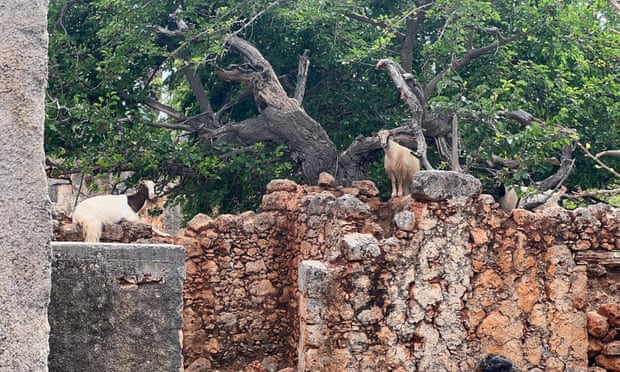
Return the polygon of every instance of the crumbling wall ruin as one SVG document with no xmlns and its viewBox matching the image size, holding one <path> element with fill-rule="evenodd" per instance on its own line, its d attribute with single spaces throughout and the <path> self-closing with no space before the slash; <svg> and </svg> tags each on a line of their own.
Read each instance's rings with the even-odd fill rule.
<svg viewBox="0 0 620 372">
<path fill-rule="evenodd" d="M 302 186 L 286 180 L 271 181 L 259 212 L 225 215 L 213 219 L 200 214 L 189 223 L 184 233 L 168 241 L 186 247 L 187 275 L 184 287 L 184 355 L 186 367 L 197 360 L 204 368 L 241 370 L 250 363 L 261 364 L 267 371 L 294 366 L 300 371 L 383 370 L 425 371 L 471 371 L 488 352 L 510 357 L 519 369 L 534 371 L 585 371 L 588 364 L 588 341 L 585 311 L 596 310 L 600 302 L 620 302 L 616 288 L 595 285 L 616 272 L 612 265 L 603 274 L 589 275 L 587 262 L 578 258 L 583 252 L 620 250 L 619 210 L 600 205 L 571 212 L 558 208 L 535 213 L 518 209 L 506 215 L 488 194 L 445 200 L 429 200 L 428 193 L 382 202 L 372 182 L 358 182 L 349 188 L 335 188 L 328 180 L 319 186 Z"/>
</svg>

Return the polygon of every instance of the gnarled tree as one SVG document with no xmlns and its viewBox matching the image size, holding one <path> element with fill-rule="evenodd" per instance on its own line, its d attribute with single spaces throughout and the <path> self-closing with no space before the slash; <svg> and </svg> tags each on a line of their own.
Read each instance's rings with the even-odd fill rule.
<svg viewBox="0 0 620 372">
<path fill-rule="evenodd" d="M 95 2 L 53 0 L 50 13 L 51 54 L 46 147 L 54 167 L 61 172 L 82 171 L 91 173 L 133 170 L 144 176 L 180 182 L 176 192 L 201 203 L 189 212 L 206 211 L 215 204 L 232 203 L 222 208 L 223 212 L 258 205 L 258 195 L 268 178 L 300 175 L 303 182 L 314 183 L 322 171 L 333 173 L 341 184 L 368 177 L 380 161 L 380 147 L 372 132 L 389 128 L 398 142 L 424 154 L 425 168 L 452 168 L 475 173 L 489 183 L 506 176 L 542 189 L 557 187 L 570 173 L 576 133 L 612 143 L 620 131 L 607 129 L 606 136 L 590 135 L 576 118 L 613 118 L 617 111 L 608 91 L 593 92 L 598 80 L 614 86 L 613 72 L 577 75 L 598 67 L 599 56 L 577 55 L 583 48 L 565 43 L 560 37 L 578 32 L 573 13 L 598 38 L 597 20 L 579 4 L 568 5 L 551 2 L 538 5 L 515 3 L 435 0 L 357 2 L 340 6 L 317 1 L 228 0 L 215 3 L 152 1 L 142 5 L 106 0 Z M 579 84 L 589 86 L 588 97 L 581 93 Z M 252 199 L 252 203 L 233 205 L 241 198 Z M 600 110 L 592 96 L 607 104 Z M 600 143 L 597 152 L 610 147 Z M 613 41 L 596 40 L 598 46 Z M 581 99 L 589 104 L 577 106 Z"/>
</svg>

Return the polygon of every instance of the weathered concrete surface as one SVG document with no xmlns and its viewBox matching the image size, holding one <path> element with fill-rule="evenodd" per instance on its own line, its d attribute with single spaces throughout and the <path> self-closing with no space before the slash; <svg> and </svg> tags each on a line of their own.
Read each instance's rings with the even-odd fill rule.
<svg viewBox="0 0 620 372">
<path fill-rule="evenodd" d="M 417 198 L 436 200 L 441 200 L 452 199 L 453 201 L 460 202 L 464 201 L 480 194 L 482 190 L 481 182 L 474 177 L 468 174 L 452 171 L 446 171 L 432 170 L 430 171 L 421 171 L 416 173 L 412 178 L 411 191 Z"/>
<path fill-rule="evenodd" d="M 182 287 L 185 274 L 185 249 L 179 246 L 167 245 L 60 243 L 52 242 L 52 287 L 49 314 L 51 329 L 49 371 L 111 371 L 180 371 L 183 365 L 181 353 L 182 305 Z"/>
<path fill-rule="evenodd" d="M 25 5 L 22 1 L 4 0 L 0 4 L 0 227 L 0 322 L 0 371 L 45 371 L 47 367 L 49 326 L 47 320 L 47 305 L 49 301 L 50 281 L 49 249 L 48 242 L 51 238 L 51 221 L 44 169 L 43 133 L 44 123 L 44 101 L 47 73 L 47 51 L 48 39 L 46 29 L 47 0 L 34 0 Z"/>
</svg>

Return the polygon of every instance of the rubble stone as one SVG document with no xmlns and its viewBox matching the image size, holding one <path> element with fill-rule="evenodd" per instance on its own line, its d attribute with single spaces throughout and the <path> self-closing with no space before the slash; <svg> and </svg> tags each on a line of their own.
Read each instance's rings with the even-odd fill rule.
<svg viewBox="0 0 620 372">
<path fill-rule="evenodd" d="M 609 325 L 607 317 L 599 314 L 596 312 L 590 311 L 586 313 L 587 317 L 587 325 L 588 333 L 593 336 L 599 338 L 603 338 L 607 333 L 609 329 Z"/>
<path fill-rule="evenodd" d="M 615 327 L 620 327 L 620 304 L 616 303 L 610 304 L 605 304 L 599 307 L 598 313 L 604 316 L 608 319 L 610 326 Z"/>
</svg>

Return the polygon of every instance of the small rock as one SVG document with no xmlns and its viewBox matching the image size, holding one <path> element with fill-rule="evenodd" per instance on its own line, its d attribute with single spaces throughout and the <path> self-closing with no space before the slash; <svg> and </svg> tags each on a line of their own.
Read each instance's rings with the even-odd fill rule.
<svg viewBox="0 0 620 372">
<path fill-rule="evenodd" d="M 197 233 L 200 233 L 210 227 L 213 220 L 211 217 L 205 214 L 199 213 L 192 218 L 187 224 L 187 228 Z"/>
<path fill-rule="evenodd" d="M 613 341 L 605 345 L 601 353 L 608 356 L 620 356 L 620 341 Z"/>
<path fill-rule="evenodd" d="M 604 316 L 592 311 L 586 313 L 587 319 L 587 330 L 589 334 L 595 337 L 599 338 L 603 338 L 607 334 L 609 327 L 608 319 Z"/>
<path fill-rule="evenodd" d="M 269 182 L 266 187 L 266 192 L 269 193 L 279 191 L 294 192 L 297 188 L 298 185 L 294 181 L 285 179 L 276 179 Z"/>
<path fill-rule="evenodd" d="M 599 306 L 598 313 L 606 317 L 607 317 L 609 324 L 614 327 L 620 327 L 620 304 L 612 303 L 614 304 L 606 304 Z"/>
<path fill-rule="evenodd" d="M 371 234 L 351 233 L 343 237 L 341 245 L 345 255 L 349 261 L 360 261 L 366 258 L 376 257 L 380 255 L 380 250 L 377 239 Z"/>
<path fill-rule="evenodd" d="M 277 291 L 272 284 L 268 279 L 264 279 L 253 283 L 249 285 L 249 290 L 250 294 L 257 296 L 276 295 Z"/>
<path fill-rule="evenodd" d="M 595 357 L 595 361 L 597 365 L 601 367 L 606 369 L 607 371 L 618 372 L 620 371 L 620 357 L 612 356 L 608 356 L 601 354 L 600 354 Z"/>
<path fill-rule="evenodd" d="M 185 372 L 208 372 L 212 370 L 212 367 L 210 361 L 204 358 L 198 358 L 188 366 L 185 370 Z"/>
<path fill-rule="evenodd" d="M 322 172 L 319 176 L 318 183 L 319 186 L 329 188 L 333 188 L 335 185 L 335 177 L 330 174 L 326 172 Z"/>
<path fill-rule="evenodd" d="M 604 345 L 600 339 L 593 337 L 589 337 L 588 340 L 588 353 L 589 357 L 592 357 L 599 353 L 603 350 L 604 346 Z"/>
<path fill-rule="evenodd" d="M 251 261 L 245 264 L 245 273 L 248 274 L 254 274 L 259 273 L 267 269 L 266 268 L 266 267 L 262 259 L 258 261 Z"/>
<path fill-rule="evenodd" d="M 370 197 L 374 197 L 378 195 L 379 195 L 380 191 L 379 190 L 373 181 L 367 180 L 362 180 L 358 181 L 354 181 L 352 182 L 352 186 L 358 189 L 360 193 L 360 195 L 364 195 Z"/>
<path fill-rule="evenodd" d="M 394 222 L 397 228 L 404 231 L 411 232 L 415 229 L 415 214 L 409 210 L 405 210 L 398 213 L 394 215 Z"/>
</svg>

